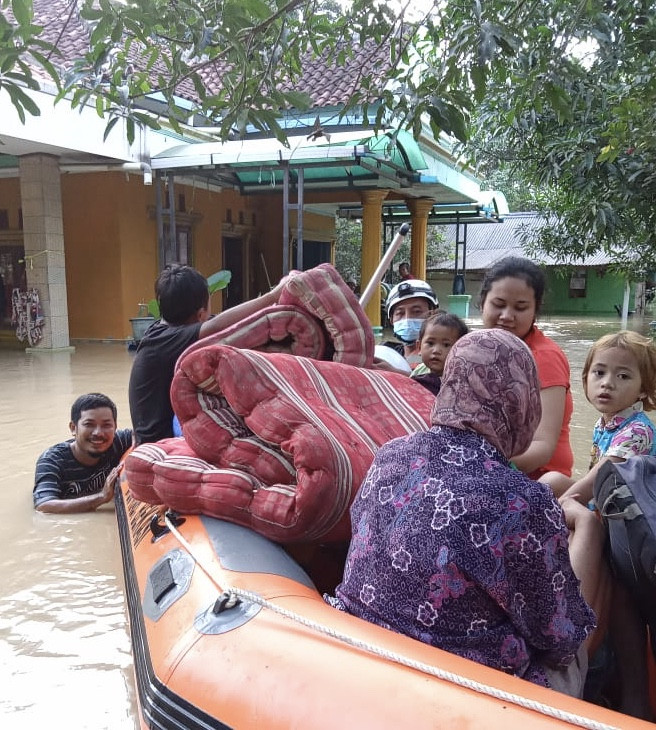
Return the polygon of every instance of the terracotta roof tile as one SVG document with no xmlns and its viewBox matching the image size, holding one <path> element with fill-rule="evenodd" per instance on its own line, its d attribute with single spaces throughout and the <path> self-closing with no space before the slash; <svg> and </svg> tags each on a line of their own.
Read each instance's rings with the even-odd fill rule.
<svg viewBox="0 0 656 730">
<path fill-rule="evenodd" d="M 294 89 L 309 95 L 315 108 L 340 106 L 348 100 L 353 90 L 357 89 L 362 75 L 372 75 L 374 88 L 380 88 L 383 73 L 388 70 L 391 64 L 388 51 L 371 45 L 360 46 L 356 43 L 354 47 L 355 51 L 343 66 L 337 66 L 335 53 L 330 56 L 326 53 L 319 57 L 314 57 L 309 52 L 303 60 L 303 72 L 297 80 L 284 82 L 282 89 Z M 44 27 L 43 39 L 57 44 L 62 55 L 51 59 L 57 67 L 65 69 L 73 58 L 82 56 L 88 49 L 90 26 L 78 16 L 76 1 L 68 0 L 33 0 L 35 23 Z M 203 69 L 201 75 L 209 92 L 214 93 L 221 89 L 221 79 L 226 67 L 221 61 Z M 178 95 L 191 100 L 198 99 L 191 81 L 185 81 L 175 90 Z M 136 69 L 145 64 L 145 60 L 140 57 L 140 49 L 135 45 L 130 54 Z M 168 76 L 165 64 L 161 62 L 153 68 L 152 78 L 155 83 L 158 75 Z"/>
</svg>

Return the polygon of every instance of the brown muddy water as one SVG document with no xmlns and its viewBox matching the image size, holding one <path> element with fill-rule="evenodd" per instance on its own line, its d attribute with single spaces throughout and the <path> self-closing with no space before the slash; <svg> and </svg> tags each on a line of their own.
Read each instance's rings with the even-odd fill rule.
<svg viewBox="0 0 656 730">
<path fill-rule="evenodd" d="M 113 398 L 118 405 L 119 427 L 129 427 L 127 386 L 132 356 L 123 343 L 78 343 L 74 353 L 26 353 L 22 350 L 0 350 L 0 428 L 2 435 L 2 454 L 0 478 L 2 539 L 0 572 L 0 727 L 17 730 L 39 727 L 66 727 L 72 730 L 134 730 L 138 725 L 127 615 L 124 600 L 121 555 L 113 508 L 107 505 L 95 513 L 70 516 L 43 515 L 33 511 L 31 495 L 35 460 L 48 445 L 67 438 L 71 402 L 82 392 L 101 391 Z M 584 398 L 580 382 L 581 369 L 588 348 L 600 335 L 620 329 L 620 318 L 596 319 L 553 318 L 541 321 L 541 329 L 561 345 L 570 359 L 575 410 L 572 426 L 572 441 L 579 475 L 587 468 L 591 433 L 597 414 Z M 629 328 L 647 333 L 649 318 L 629 320 Z M 480 326 L 480 321 L 471 320 L 472 327 Z"/>
</svg>

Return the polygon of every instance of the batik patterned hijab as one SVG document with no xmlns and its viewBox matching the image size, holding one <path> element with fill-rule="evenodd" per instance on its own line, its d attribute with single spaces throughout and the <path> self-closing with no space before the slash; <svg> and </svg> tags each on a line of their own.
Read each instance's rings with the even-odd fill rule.
<svg viewBox="0 0 656 730">
<path fill-rule="evenodd" d="M 431 416 L 432 424 L 477 432 L 493 445 L 507 458 L 525 451 L 530 444 L 541 417 L 540 388 L 534 359 L 528 347 L 515 335 L 500 329 L 485 329 L 475 331 L 459 339 L 449 353 L 442 378 L 441 388 L 434 404 Z"/>
</svg>

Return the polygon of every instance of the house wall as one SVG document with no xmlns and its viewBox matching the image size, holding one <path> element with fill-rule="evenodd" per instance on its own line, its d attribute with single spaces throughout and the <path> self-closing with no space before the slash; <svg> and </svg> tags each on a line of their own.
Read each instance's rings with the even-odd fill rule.
<svg viewBox="0 0 656 730">
<path fill-rule="evenodd" d="M 553 315 L 616 315 L 615 305 L 622 307 L 624 296 L 624 279 L 615 274 L 591 267 L 587 269 L 585 297 L 577 298 L 570 298 L 570 273 L 564 266 L 562 272 L 548 270 L 542 313 Z M 446 309 L 448 304 L 448 295 L 452 293 L 453 273 L 428 272 L 428 281 L 438 296 L 440 306 Z M 470 309 L 469 313 L 472 318 L 480 317 L 478 302 L 484 273 L 476 271 L 466 273 L 466 293 L 471 295 Z M 631 284 L 629 306 L 631 310 L 635 309 L 635 284 Z"/>
<path fill-rule="evenodd" d="M 121 216 L 127 217 L 134 226 L 138 225 L 136 184 L 134 205 L 127 210 L 123 210 L 121 189 L 125 182 L 119 173 L 62 175 L 62 203 L 66 265 L 66 279 L 70 338 L 124 338 L 127 332 L 126 284 L 122 276 Z"/>
<path fill-rule="evenodd" d="M 0 347 L 19 347 L 21 344 L 15 336 L 15 331 L 11 324 L 12 308 L 12 289 L 23 281 L 24 271 L 24 265 L 17 262 L 24 257 L 23 234 L 20 228 L 20 218 L 19 211 L 21 207 L 20 192 L 20 187 L 18 179 L 0 178 L 0 246 L 0 268 L 2 292 L 0 294 Z"/>
<path fill-rule="evenodd" d="M 138 316 L 140 303 L 147 302 L 154 297 L 154 282 L 158 273 L 157 228 L 155 216 L 155 187 L 144 186 L 140 176 L 118 172 L 69 175 L 62 176 L 62 191 L 70 331 L 71 339 L 130 339 L 132 334 L 130 318 Z M 207 276 L 223 267 L 222 237 L 230 209 L 232 220 L 249 220 L 248 201 L 233 191 L 214 192 L 175 184 L 176 209 L 182 195 L 185 200 L 185 222 L 192 221 L 192 264 Z M 215 296 L 212 303 L 214 311 L 221 310 L 221 298 Z M 240 234 L 249 226 L 240 225 Z"/>
<path fill-rule="evenodd" d="M 159 270 L 154 186 L 144 186 L 141 175 L 116 172 L 62 174 L 61 180 L 70 339 L 133 339 L 130 318 L 139 316 L 139 304 L 154 298 L 154 282 Z M 176 209 L 183 195 L 185 211 L 184 221 L 192 226 L 192 264 L 207 276 L 224 267 L 223 236 L 237 237 L 242 240 L 243 299 L 257 296 L 279 281 L 282 274 L 282 198 L 281 194 L 244 197 L 234 190 L 214 191 L 175 182 Z M 18 178 L 0 179 L 0 209 L 7 209 L 10 228 L 19 233 L 20 187 Z M 307 213 L 304 219 L 304 230 L 308 239 L 334 241 L 334 218 Z M 221 311 L 223 298 L 219 292 L 212 297 L 212 311 Z M 295 221 L 290 218 L 290 227 L 295 230 Z M 4 240 L 0 230 L 0 246 Z"/>
<path fill-rule="evenodd" d="M 254 295 L 269 289 L 269 280 L 273 286 L 279 281 L 282 275 L 283 215 L 282 196 L 279 194 L 270 196 L 251 196 L 257 213 L 257 233 L 253 253 L 253 267 Z M 330 246 L 330 262 L 335 263 L 335 217 L 305 211 L 303 218 L 304 240 L 326 241 Z M 297 223 L 297 213 L 291 210 L 289 217 L 290 240 L 296 237 Z M 290 259 L 288 263 L 289 268 L 293 269 L 296 265 L 292 257 L 292 248 L 290 242 Z M 311 204 L 318 196 L 308 196 L 307 203 Z"/>
<path fill-rule="evenodd" d="M 0 178 L 0 209 L 8 211 L 8 219 L 10 229 L 19 229 L 19 210 L 21 206 L 20 191 L 20 186 L 18 178 Z"/>
<path fill-rule="evenodd" d="M 118 172 L 62 173 L 61 181 L 69 331 L 71 339 L 133 339 L 130 318 L 139 316 L 139 304 L 154 298 L 154 282 L 159 270 L 154 186 L 144 186 L 141 175 Z M 282 275 L 282 196 L 278 194 L 243 197 L 234 190 L 216 191 L 175 183 L 176 208 L 184 196 L 184 220 L 192 225 L 192 264 L 207 276 L 224 267 L 223 237 L 228 235 L 242 240 L 243 299 L 256 296 L 277 283 Z M 18 178 L 0 178 L 0 208 L 8 211 L 9 227 L 19 234 L 20 186 Z M 331 260 L 334 260 L 334 221 L 333 217 L 306 212 L 304 219 L 304 238 L 329 242 Z M 212 311 L 221 311 L 223 298 L 218 292 L 212 299 Z M 295 215 L 290 215 L 289 225 L 293 237 L 296 225 Z M 5 241 L 0 230 L 0 245 Z"/>
<path fill-rule="evenodd" d="M 544 301 L 548 308 L 548 312 L 554 314 L 592 314 L 599 315 L 616 314 L 616 306 L 621 309 L 624 300 L 625 280 L 616 274 L 607 272 L 604 268 L 590 268 L 586 270 L 586 279 L 585 296 L 580 298 L 571 298 L 570 293 L 570 279 L 569 272 L 549 272 L 547 279 L 548 298 Z M 635 309 L 635 284 L 631 284 L 629 309 Z"/>
</svg>

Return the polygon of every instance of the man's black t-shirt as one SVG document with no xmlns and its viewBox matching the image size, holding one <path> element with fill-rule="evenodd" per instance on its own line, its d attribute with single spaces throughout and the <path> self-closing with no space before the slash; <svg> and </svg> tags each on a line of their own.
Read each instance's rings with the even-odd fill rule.
<svg viewBox="0 0 656 730">
<path fill-rule="evenodd" d="M 155 441 L 173 436 L 172 424 L 173 414 L 170 399 L 170 389 L 173 378 L 176 361 L 185 349 L 199 339 L 201 323 L 174 326 L 157 319 L 149 328 L 140 342 L 136 352 L 129 379 L 129 403 L 136 444 Z"/>
<path fill-rule="evenodd" d="M 109 472 L 118 465 L 122 456 L 132 445 L 132 432 L 129 428 L 116 431 L 112 447 L 102 455 L 98 464 L 91 466 L 83 465 L 75 458 L 71 449 L 72 439 L 52 446 L 42 453 L 37 461 L 35 473 L 35 484 L 33 492 L 34 507 L 54 499 L 72 499 L 98 493 L 102 490 Z"/>
</svg>

